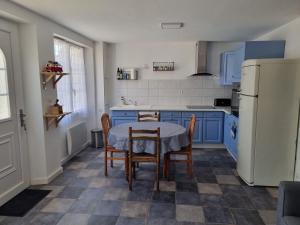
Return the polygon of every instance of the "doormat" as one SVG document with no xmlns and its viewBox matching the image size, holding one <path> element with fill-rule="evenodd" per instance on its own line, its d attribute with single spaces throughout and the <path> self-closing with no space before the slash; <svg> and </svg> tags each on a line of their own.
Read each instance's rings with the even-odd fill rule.
<svg viewBox="0 0 300 225">
<path fill-rule="evenodd" d="M 22 217 L 29 211 L 39 202 L 51 192 L 50 190 L 42 190 L 26 189 L 20 193 L 13 198 L 2 206 L 0 208 L 0 215 L 3 216 L 9 216 Z"/>
</svg>

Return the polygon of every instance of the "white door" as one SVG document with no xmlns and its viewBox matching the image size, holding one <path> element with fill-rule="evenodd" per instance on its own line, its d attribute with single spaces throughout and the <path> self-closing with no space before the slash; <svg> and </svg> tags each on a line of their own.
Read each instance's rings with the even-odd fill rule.
<svg viewBox="0 0 300 225">
<path fill-rule="evenodd" d="M 257 98 L 248 96 L 240 95 L 239 122 L 239 127 L 238 148 L 237 171 L 241 178 L 247 182 L 248 184 L 252 184 L 254 181 L 254 165 L 255 143 L 256 117 L 257 107 Z"/>
<path fill-rule="evenodd" d="M 241 94 L 252 96 L 256 96 L 258 95 L 259 77 L 259 66 L 255 65 L 253 66 L 245 66 L 242 68 L 241 87 Z"/>
<path fill-rule="evenodd" d="M 22 106 L 23 100 L 22 87 L 21 89 L 22 80 L 20 76 L 18 54 L 17 29 L 17 25 L 0 20 L 0 206 L 28 186 L 28 175 L 27 175 L 25 158 L 26 150 L 26 141 L 24 141 L 25 134 L 24 129 L 20 127 L 19 116 L 19 106 Z"/>
</svg>

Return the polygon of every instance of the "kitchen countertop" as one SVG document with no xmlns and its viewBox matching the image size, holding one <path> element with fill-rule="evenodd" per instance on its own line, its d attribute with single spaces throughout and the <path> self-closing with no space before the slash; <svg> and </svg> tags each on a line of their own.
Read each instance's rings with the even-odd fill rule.
<svg viewBox="0 0 300 225">
<path fill-rule="evenodd" d="M 122 105 L 120 106 L 115 106 L 110 108 L 111 111 L 124 110 L 133 110 L 142 111 L 140 110 L 147 111 L 220 111 L 224 112 L 228 114 L 231 114 L 231 108 L 229 107 L 218 107 L 210 108 L 212 107 L 197 109 L 191 109 L 186 106 L 182 105 L 166 106 L 168 105 L 136 105 L 138 106 L 132 105 Z"/>
</svg>

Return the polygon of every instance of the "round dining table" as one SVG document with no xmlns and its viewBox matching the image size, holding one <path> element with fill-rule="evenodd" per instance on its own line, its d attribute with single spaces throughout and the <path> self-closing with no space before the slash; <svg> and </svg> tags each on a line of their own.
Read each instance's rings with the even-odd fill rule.
<svg viewBox="0 0 300 225">
<path fill-rule="evenodd" d="M 108 143 L 112 146 L 117 149 L 122 150 L 128 150 L 129 133 L 129 127 L 132 127 L 133 130 L 154 130 L 159 127 L 160 129 L 161 147 L 160 151 L 162 155 L 168 152 L 173 151 L 177 151 L 189 144 L 187 129 L 180 125 L 166 122 L 132 122 L 130 123 L 125 123 L 115 126 L 110 129 Z M 144 140 L 133 141 L 133 152 L 138 153 L 147 153 L 154 154 L 155 149 L 155 145 L 154 141 Z"/>
</svg>

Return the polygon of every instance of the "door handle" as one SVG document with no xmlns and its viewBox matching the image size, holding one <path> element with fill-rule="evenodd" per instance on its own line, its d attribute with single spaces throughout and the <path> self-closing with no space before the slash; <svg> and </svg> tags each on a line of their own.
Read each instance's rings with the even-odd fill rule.
<svg viewBox="0 0 300 225">
<path fill-rule="evenodd" d="M 27 130 L 26 125 L 25 119 L 23 119 L 27 116 L 26 115 L 23 111 L 23 109 L 20 109 L 19 111 L 20 121 L 21 128 L 22 126 L 25 131 Z"/>
</svg>

